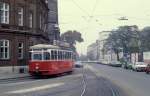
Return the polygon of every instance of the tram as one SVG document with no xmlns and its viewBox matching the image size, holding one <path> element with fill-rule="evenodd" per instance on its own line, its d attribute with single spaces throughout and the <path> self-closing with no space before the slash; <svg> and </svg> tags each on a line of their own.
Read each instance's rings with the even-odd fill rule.
<svg viewBox="0 0 150 96">
<path fill-rule="evenodd" d="M 57 46 L 51 45 L 40 44 L 32 46 L 29 48 L 31 49 L 30 54 L 31 60 L 30 58 L 29 65 L 29 74 L 33 76 L 40 75 L 40 76 L 45 75 L 45 76 L 48 75 L 54 75 L 67 72 L 72 72 L 73 70 L 74 62 L 73 57 L 73 53 L 72 51 L 63 49 Z"/>
</svg>

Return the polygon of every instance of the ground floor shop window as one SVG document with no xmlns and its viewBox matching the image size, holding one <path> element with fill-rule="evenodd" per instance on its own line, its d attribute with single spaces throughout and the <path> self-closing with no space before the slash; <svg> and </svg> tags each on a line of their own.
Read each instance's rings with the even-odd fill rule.
<svg viewBox="0 0 150 96">
<path fill-rule="evenodd" d="M 23 43 L 18 43 L 18 57 L 19 59 L 23 59 Z"/>
<path fill-rule="evenodd" d="M 0 59 L 9 59 L 10 58 L 9 49 L 9 40 L 0 40 Z"/>
</svg>

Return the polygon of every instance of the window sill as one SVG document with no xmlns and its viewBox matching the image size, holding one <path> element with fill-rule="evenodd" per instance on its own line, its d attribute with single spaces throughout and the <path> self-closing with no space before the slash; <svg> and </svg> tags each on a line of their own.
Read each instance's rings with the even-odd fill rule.
<svg viewBox="0 0 150 96">
<path fill-rule="evenodd" d="M 0 61 L 10 61 L 10 59 L 0 59 Z"/>
<path fill-rule="evenodd" d="M 18 60 L 23 60 L 25 58 L 18 58 Z"/>
</svg>

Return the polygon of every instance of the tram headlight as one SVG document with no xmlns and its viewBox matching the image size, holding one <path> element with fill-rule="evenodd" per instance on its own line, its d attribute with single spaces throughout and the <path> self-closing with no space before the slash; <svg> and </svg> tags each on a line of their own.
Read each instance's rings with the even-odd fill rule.
<svg viewBox="0 0 150 96">
<path fill-rule="evenodd" d="M 38 70 L 39 68 L 40 67 L 36 66 L 35 69 Z"/>
</svg>

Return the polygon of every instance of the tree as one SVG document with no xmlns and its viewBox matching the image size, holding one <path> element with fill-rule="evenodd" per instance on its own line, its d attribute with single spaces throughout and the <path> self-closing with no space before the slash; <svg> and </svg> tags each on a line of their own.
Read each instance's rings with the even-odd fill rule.
<svg viewBox="0 0 150 96">
<path fill-rule="evenodd" d="M 144 28 L 143 29 L 141 33 L 141 45 L 142 49 L 141 47 L 142 51 L 150 51 L 150 27 L 146 27 Z"/>
<path fill-rule="evenodd" d="M 76 52 L 76 47 L 75 49 L 76 42 L 79 42 L 80 43 L 84 41 L 81 35 L 81 33 L 75 30 L 72 31 L 70 30 L 62 34 L 61 35 L 61 40 L 65 41 L 70 44 L 71 47 L 74 52 Z"/>
<path fill-rule="evenodd" d="M 119 57 L 119 53 L 121 50 L 122 49 L 123 49 L 123 53 L 125 53 L 124 55 L 128 53 L 130 54 L 135 52 L 139 52 L 139 30 L 137 26 L 135 25 L 133 26 L 121 26 L 116 30 L 112 31 L 107 40 L 105 44 L 105 48 L 108 49 L 110 49 L 114 51 L 117 55 L 117 60 L 121 59 Z"/>
</svg>

